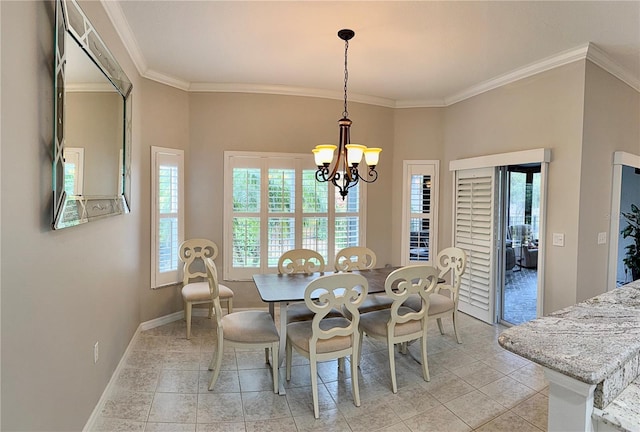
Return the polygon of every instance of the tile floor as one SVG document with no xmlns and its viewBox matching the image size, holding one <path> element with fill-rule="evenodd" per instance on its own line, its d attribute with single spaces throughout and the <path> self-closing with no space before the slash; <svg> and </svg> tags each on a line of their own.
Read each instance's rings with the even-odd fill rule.
<svg viewBox="0 0 640 432">
<path fill-rule="evenodd" d="M 463 344 L 456 344 L 450 321 L 444 320 L 446 335 L 440 335 L 434 321 L 429 331 L 428 350 L 431 381 L 422 380 L 420 365 L 409 355 L 396 354 L 398 394 L 391 393 L 386 346 L 382 343 L 365 338 L 360 375 L 361 408 L 353 405 L 348 364 L 344 373 L 338 373 L 336 361 L 322 363 L 319 368 L 320 420 L 314 420 L 308 362 L 304 357 L 294 355 L 292 379 L 285 384 L 286 396 L 273 394 L 270 374 L 262 350 L 225 350 L 223 369 L 213 392 L 206 390 L 211 373 L 208 369 L 215 338 L 210 319 L 194 317 L 192 341 L 185 340 L 185 324 L 182 320 L 142 332 L 137 337 L 111 390 L 100 409 L 100 415 L 92 426 L 94 431 L 188 431 L 192 432 L 247 431 L 498 431 L 538 432 L 547 430 L 548 385 L 539 366 L 501 349 L 496 340 L 504 327 L 490 326 L 461 313 L 460 328 Z M 418 343 L 410 346 L 410 353 L 419 358 Z"/>
<path fill-rule="evenodd" d="M 503 315 L 504 320 L 512 324 L 517 325 L 536 318 L 537 314 L 537 269 L 532 269 L 515 267 L 514 270 L 509 270 L 505 272 L 504 310 Z"/>
</svg>

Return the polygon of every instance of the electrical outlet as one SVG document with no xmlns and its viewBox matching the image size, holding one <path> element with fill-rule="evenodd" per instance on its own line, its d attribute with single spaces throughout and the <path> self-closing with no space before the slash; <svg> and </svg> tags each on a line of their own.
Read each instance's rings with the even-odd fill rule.
<svg viewBox="0 0 640 432">
<path fill-rule="evenodd" d="M 600 232 L 599 234 L 598 232 L 597 243 L 598 244 L 606 244 L 606 240 L 607 236 L 606 237 L 606 232 Z"/>
<path fill-rule="evenodd" d="M 99 357 L 99 342 L 96 342 L 94 345 L 94 363 L 95 365 L 98 361 Z"/>
</svg>

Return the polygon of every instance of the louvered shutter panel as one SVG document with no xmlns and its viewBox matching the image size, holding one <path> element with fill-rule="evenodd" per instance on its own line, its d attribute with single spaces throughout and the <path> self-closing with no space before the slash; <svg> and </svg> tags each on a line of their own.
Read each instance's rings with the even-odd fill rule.
<svg viewBox="0 0 640 432">
<path fill-rule="evenodd" d="M 472 316 L 489 323 L 493 322 L 494 303 L 493 286 L 493 233 L 495 210 L 495 168 L 490 168 L 456 171 L 456 188 L 454 234 L 454 246 L 461 248 L 467 253 L 467 267 L 462 279 L 459 295 L 459 310 Z"/>
</svg>

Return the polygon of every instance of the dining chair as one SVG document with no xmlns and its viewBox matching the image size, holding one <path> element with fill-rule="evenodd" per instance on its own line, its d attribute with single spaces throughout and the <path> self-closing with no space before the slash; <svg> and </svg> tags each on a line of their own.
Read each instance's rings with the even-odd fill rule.
<svg viewBox="0 0 640 432">
<path fill-rule="evenodd" d="M 291 380 L 292 349 L 309 359 L 314 411 L 315 419 L 319 418 L 318 394 L 318 381 L 317 362 L 335 359 L 341 360 L 349 354 L 351 365 L 351 377 L 352 395 L 355 406 L 360 407 L 360 398 L 358 384 L 357 357 L 360 341 L 358 332 L 359 316 L 358 307 L 367 295 L 368 287 L 368 282 L 362 275 L 350 273 L 337 273 L 319 277 L 308 284 L 305 290 L 305 304 L 315 314 L 311 321 L 294 322 L 287 325 L 286 358 L 286 379 Z M 339 309 L 343 306 L 350 310 L 350 318 L 342 317 L 327 317 L 333 309 Z"/>
<path fill-rule="evenodd" d="M 325 272 L 325 261 L 322 255 L 314 250 L 302 248 L 285 251 L 280 257 L 278 263 L 278 270 L 280 274 L 310 274 L 316 272 Z M 303 302 L 288 304 L 287 311 L 287 323 L 309 320 L 313 319 L 314 313 Z M 341 316 L 340 311 L 334 309 L 328 316 Z"/>
<path fill-rule="evenodd" d="M 191 338 L 191 326 L 192 306 L 196 304 L 209 304 L 209 310 L 208 317 L 212 318 L 213 306 L 208 283 L 206 279 L 207 275 L 204 265 L 204 260 L 207 258 L 215 259 L 218 254 L 218 248 L 215 243 L 207 239 L 196 238 L 183 241 L 179 247 L 179 257 L 183 264 L 183 286 L 181 291 L 185 307 L 186 333 L 187 340 Z M 227 307 L 228 313 L 232 313 L 233 309 L 233 298 L 234 294 L 231 289 L 223 285 L 219 285 L 220 300 L 227 302 Z"/>
<path fill-rule="evenodd" d="M 335 271 L 345 271 L 369 269 L 374 268 L 376 264 L 376 255 L 374 251 L 364 246 L 355 246 L 351 247 L 347 247 L 342 249 L 337 252 L 335 260 Z"/>
<path fill-rule="evenodd" d="M 209 382 L 208 391 L 212 390 L 219 376 L 225 346 L 235 348 L 265 348 L 265 362 L 269 364 L 269 351 L 271 351 L 271 364 L 274 394 L 279 392 L 278 376 L 279 364 L 278 360 L 279 344 L 280 337 L 272 317 L 267 311 L 253 310 L 248 310 L 233 312 L 223 316 L 220 303 L 220 286 L 218 282 L 217 268 L 212 258 L 205 258 L 205 264 L 210 295 L 215 312 L 217 332 L 216 336 L 216 347 L 209 366 L 209 370 L 213 370 L 213 374 Z"/>
<path fill-rule="evenodd" d="M 366 247 L 358 246 L 353 247 L 348 247 L 341 250 L 336 254 L 335 265 L 336 271 L 341 271 L 364 270 L 374 268 L 376 264 L 376 255 L 374 251 Z M 362 313 L 389 308 L 393 301 L 384 295 L 373 294 L 368 296 L 358 310 Z M 348 310 L 343 310 L 343 314 L 348 315 Z"/>
<path fill-rule="evenodd" d="M 395 345 L 421 339 L 421 356 L 423 377 L 426 382 L 430 380 L 427 357 L 427 324 L 430 295 L 437 285 L 439 270 L 433 266 L 421 265 L 411 265 L 396 270 L 389 274 L 385 282 L 385 291 L 387 296 L 394 301 L 390 308 L 361 314 L 359 327 L 361 346 L 364 333 L 375 339 L 387 341 L 392 388 L 393 393 L 397 393 L 397 389 L 395 365 Z M 403 302 L 411 295 L 419 296 L 422 306 L 417 310 L 404 306 Z M 361 351 L 358 355 L 358 364 L 360 361 Z"/>
<path fill-rule="evenodd" d="M 278 263 L 278 271 L 282 274 L 305 273 L 323 272 L 325 269 L 325 261 L 322 255 L 315 250 L 302 248 L 285 251 L 280 257 Z"/>
<path fill-rule="evenodd" d="M 454 332 L 458 343 L 462 344 L 458 329 L 458 306 L 459 292 L 462 276 L 466 269 L 467 258 L 466 253 L 462 249 L 455 247 L 444 248 L 437 256 L 436 262 L 440 278 L 448 279 L 450 283 L 439 284 L 431 295 L 428 316 L 437 319 L 438 326 L 441 334 L 444 334 L 442 319 L 443 317 L 452 316 Z M 420 299 L 415 296 L 411 296 L 405 303 L 405 305 L 415 310 L 420 309 Z M 443 295 L 442 291 L 447 291 Z"/>
</svg>

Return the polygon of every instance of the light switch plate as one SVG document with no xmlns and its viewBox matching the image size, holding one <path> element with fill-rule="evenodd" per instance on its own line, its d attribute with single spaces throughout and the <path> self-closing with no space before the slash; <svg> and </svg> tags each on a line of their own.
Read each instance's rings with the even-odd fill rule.
<svg viewBox="0 0 640 432">
<path fill-rule="evenodd" d="M 606 232 L 600 232 L 599 234 L 598 232 L 597 243 L 598 244 L 606 244 L 607 238 Z"/>
<path fill-rule="evenodd" d="M 552 242 L 553 245 L 556 246 L 564 247 L 564 234 L 562 233 L 553 233 Z"/>
</svg>

